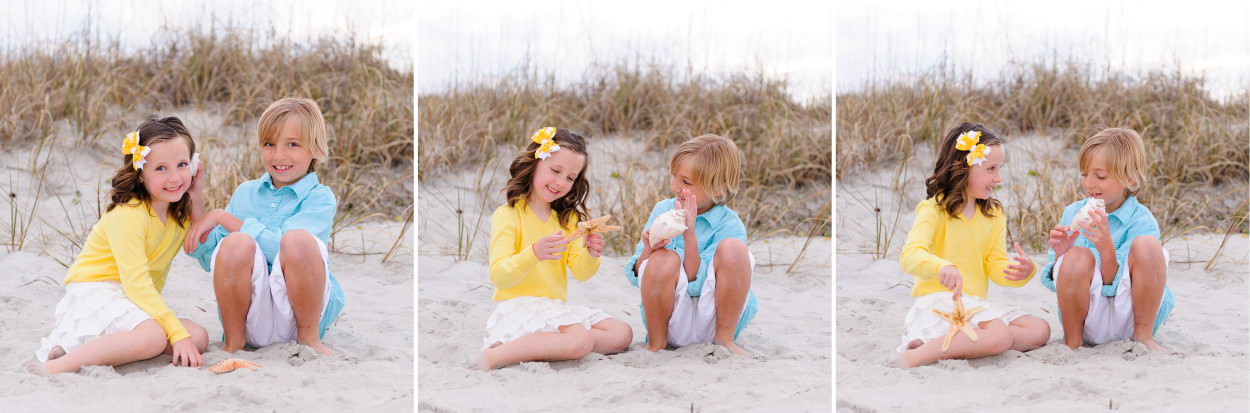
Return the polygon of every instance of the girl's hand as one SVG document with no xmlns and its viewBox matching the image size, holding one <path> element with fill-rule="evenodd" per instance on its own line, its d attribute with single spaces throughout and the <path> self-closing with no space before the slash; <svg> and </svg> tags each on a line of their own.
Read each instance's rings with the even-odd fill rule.
<svg viewBox="0 0 1250 413">
<path fill-rule="evenodd" d="M 594 258 L 600 258 L 603 249 L 605 245 L 604 237 L 600 234 L 592 234 L 587 234 L 585 241 L 586 247 Z"/>
<path fill-rule="evenodd" d="M 565 237 L 559 230 L 552 234 L 544 237 L 534 243 L 532 247 L 534 253 L 539 260 L 552 260 L 560 258 L 560 253 L 566 249 L 570 239 Z"/>
<path fill-rule="evenodd" d="M 962 276 L 958 269 L 953 265 L 948 265 L 941 268 L 939 272 L 939 280 L 943 286 L 953 291 L 953 298 L 958 299 L 962 293 Z"/>
<path fill-rule="evenodd" d="M 190 338 L 185 338 L 174 343 L 172 347 L 172 364 L 176 366 L 196 367 L 200 367 L 203 365 L 201 355 L 195 345 Z"/>
<path fill-rule="evenodd" d="M 1013 259 L 1018 263 L 1008 267 L 1004 272 L 1008 280 L 1013 281 L 1023 280 L 1033 273 L 1035 264 L 1031 258 L 1026 254 L 1022 250 L 1018 243 L 1013 243 L 1018 255 Z"/>
<path fill-rule="evenodd" d="M 1063 256 L 1073 245 L 1076 238 L 1080 236 L 1079 232 L 1073 232 L 1072 226 L 1056 225 L 1050 232 L 1050 237 L 1048 241 L 1048 245 L 1055 253 L 1056 258 Z"/>
<path fill-rule="evenodd" d="M 1095 249 L 1101 253 L 1107 253 L 1114 254 L 1114 245 L 1109 230 L 1109 224 L 1106 212 L 1095 210 L 1092 213 L 1093 223 L 1087 226 L 1078 226 L 1083 232 L 1086 238 L 1094 245 Z"/>
</svg>

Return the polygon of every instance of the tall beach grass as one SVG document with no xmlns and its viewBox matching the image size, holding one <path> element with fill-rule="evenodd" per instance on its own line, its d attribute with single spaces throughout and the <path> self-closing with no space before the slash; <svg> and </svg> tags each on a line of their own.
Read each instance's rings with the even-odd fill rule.
<svg viewBox="0 0 1250 413">
<path fill-rule="evenodd" d="M 1017 241 L 1044 251 L 1047 231 L 1058 222 L 1065 205 L 1084 196 L 1077 184 L 1075 151 L 1084 139 L 1107 127 L 1127 127 L 1138 131 L 1146 142 L 1149 182 L 1138 198 L 1157 216 L 1165 239 L 1192 231 L 1247 232 L 1246 216 L 1250 170 L 1250 93 L 1244 89 L 1232 97 L 1215 99 L 1204 89 L 1204 77 L 1173 68 L 1129 74 L 1067 58 L 1008 65 L 997 79 L 976 79 L 954 67 L 941 66 L 912 77 L 874 82 L 855 92 L 841 92 L 837 97 L 837 173 L 839 178 L 872 165 L 900 164 L 920 146 L 936 148 L 946 131 L 962 122 L 983 123 L 1009 140 L 1056 137 L 1063 142 L 1065 153 L 1037 154 L 1048 160 L 1028 172 L 1026 182 L 1007 182 L 1023 201 L 1007 211 L 1010 229 Z"/>
</svg>

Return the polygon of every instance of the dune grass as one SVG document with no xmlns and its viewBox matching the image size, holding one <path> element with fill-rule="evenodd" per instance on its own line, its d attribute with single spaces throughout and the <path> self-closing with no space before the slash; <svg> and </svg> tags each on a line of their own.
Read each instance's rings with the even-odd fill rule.
<svg viewBox="0 0 1250 413">
<path fill-rule="evenodd" d="M 398 70 L 386 65 L 380 44 L 360 41 L 351 35 L 327 35 L 308 41 L 294 40 L 287 35 L 269 30 L 222 25 L 214 21 L 208 27 L 180 28 L 161 27 L 147 45 L 130 48 L 87 29 L 53 44 L 12 45 L 0 54 L 0 146 L 13 150 L 29 149 L 36 154 L 51 141 L 70 139 L 72 147 L 113 158 L 123 136 L 149 116 L 168 116 L 174 113 L 202 113 L 221 122 L 204 130 L 191 130 L 206 161 L 205 195 L 208 209 L 224 207 L 237 184 L 263 174 L 254 125 L 267 105 L 287 95 L 315 99 L 325 116 L 329 133 L 329 159 L 318 166 L 319 181 L 335 191 L 339 203 L 335 229 L 371 218 L 401 220 L 410 216 L 413 196 L 412 179 L 414 144 L 413 87 L 415 78 L 411 65 Z M 40 165 L 31 165 L 25 169 L 39 180 Z M 37 194 L 15 194 L 23 198 Z"/>
<path fill-rule="evenodd" d="M 639 234 L 655 201 L 668 197 L 667 158 L 681 141 L 712 132 L 733 139 L 746 156 L 743 178 L 737 198 L 728 204 L 740 214 L 753 236 L 783 233 L 806 236 L 813 226 L 825 228 L 816 232 L 829 236 L 830 180 L 832 173 L 831 122 L 831 96 L 809 102 L 797 102 L 788 94 L 788 82 L 758 73 L 745 73 L 716 77 L 655 64 L 627 62 L 593 68 L 574 82 L 558 82 L 553 75 L 524 70 L 489 81 L 475 81 L 450 85 L 439 91 L 420 91 L 418 98 L 419 179 L 496 159 L 510 160 L 515 153 L 495 154 L 495 146 L 520 147 L 538 127 L 553 125 L 581 133 L 593 146 L 596 139 L 612 135 L 645 141 L 645 151 L 664 161 L 629 162 L 607 182 L 591 182 L 592 188 L 605 194 L 601 212 L 619 217 L 625 234 Z M 610 250 L 631 253 L 636 236 L 609 238 Z"/>
<path fill-rule="evenodd" d="M 1084 139 L 1107 127 L 1127 127 L 1138 131 L 1146 142 L 1150 182 L 1139 198 L 1158 217 L 1165 239 L 1192 231 L 1247 232 L 1247 181 L 1250 176 L 1250 131 L 1247 124 L 1250 108 L 1250 92 L 1243 90 L 1233 97 L 1216 100 L 1204 88 L 1204 78 L 1175 69 L 1129 74 L 1069 59 L 1010 65 L 997 80 L 976 79 L 949 67 L 940 67 L 905 80 L 889 80 L 865 85 L 862 91 L 840 93 L 837 97 L 837 177 L 875 165 L 890 165 L 904 161 L 915 146 L 926 145 L 936 148 L 948 129 L 964 121 L 984 124 L 1008 140 L 1057 135 L 1073 155 L 1053 154 L 1053 161 L 1029 172 L 1027 181 L 1011 183 L 1025 201 L 1008 212 L 1010 229 L 1021 243 L 1044 250 L 1047 231 L 1057 223 L 1065 205 L 1084 196 L 1077 185 L 1075 151 Z"/>
</svg>

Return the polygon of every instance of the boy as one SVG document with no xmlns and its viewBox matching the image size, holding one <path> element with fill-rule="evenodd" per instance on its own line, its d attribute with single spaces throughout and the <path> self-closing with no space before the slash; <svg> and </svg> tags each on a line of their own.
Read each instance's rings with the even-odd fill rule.
<svg viewBox="0 0 1250 413">
<path fill-rule="evenodd" d="M 1146 165 L 1144 145 L 1138 133 L 1130 129 L 1108 128 L 1083 142 L 1079 155 L 1082 188 L 1090 198 L 1099 198 L 1105 202 L 1105 212 L 1095 210 L 1092 223 L 1073 226 L 1072 221 L 1077 212 L 1089 199 L 1077 201 L 1067 206 L 1059 223 L 1050 233 L 1048 262 L 1042 271 L 1042 283 L 1057 293 L 1065 344 L 1074 349 L 1085 343 L 1093 345 L 1129 338 L 1143 343 L 1153 350 L 1163 350 L 1153 339 L 1154 332 L 1174 307 L 1174 300 L 1166 281 L 1168 257 L 1159 240 L 1160 232 L 1157 220 L 1146 207 L 1140 204 L 1135 196 L 1144 186 Z"/>
<path fill-rule="evenodd" d="M 344 305 L 343 291 L 329 270 L 326 246 L 336 210 L 336 199 L 332 191 L 318 181 L 315 168 L 327 155 L 327 135 L 323 117 L 316 103 L 307 99 L 285 98 L 272 103 L 261 116 L 257 129 L 265 174 L 258 179 L 240 183 L 225 209 L 212 210 L 188 231 L 184 248 L 211 273 L 225 337 L 221 349 L 233 353 L 246 345 L 255 348 L 296 340 L 324 354 L 333 354 L 321 341 L 325 329 L 334 321 Z"/>
<path fill-rule="evenodd" d="M 741 330 L 756 314 L 759 307 L 750 287 L 754 259 L 746 248 L 746 228 L 736 213 L 725 205 L 736 194 L 741 166 L 741 155 L 731 140 L 715 135 L 703 135 L 682 143 L 670 161 L 670 189 L 678 198 L 662 200 L 655 205 L 634 254 L 624 268 L 630 283 L 641 288 L 643 317 L 648 334 L 647 349 L 654 352 L 671 345 L 677 347 L 699 343 L 713 342 L 739 354 L 747 354 L 733 342 Z M 674 208 L 685 209 L 686 231 L 672 239 L 651 244 L 649 240 L 650 228 L 658 216 Z"/>
</svg>

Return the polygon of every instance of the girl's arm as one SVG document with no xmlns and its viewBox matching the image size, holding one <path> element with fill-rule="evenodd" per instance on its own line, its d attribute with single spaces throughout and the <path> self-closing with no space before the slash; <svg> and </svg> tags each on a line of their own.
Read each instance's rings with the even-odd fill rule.
<svg viewBox="0 0 1250 413">
<path fill-rule="evenodd" d="M 1036 273 L 1036 267 L 1032 265 L 1031 258 L 1017 250 L 1017 260 L 1022 258 L 1028 262 L 1020 262 L 1016 265 L 1027 267 L 1028 271 L 1027 276 L 1021 279 L 1011 279 L 1007 272 L 1013 261 L 1008 256 L 1005 246 L 1006 240 L 1006 226 L 1007 222 L 1005 212 L 999 208 L 998 214 L 993 220 L 993 227 L 989 252 L 984 260 L 987 270 L 987 276 L 996 284 L 1009 287 L 1020 287 L 1026 285 Z"/>
<path fill-rule="evenodd" d="M 899 258 L 900 264 L 905 273 L 910 274 L 924 280 L 932 279 L 937 277 L 942 267 L 955 265 L 953 263 L 930 252 L 937 227 L 943 217 L 933 202 L 925 201 L 918 205 L 915 212 L 916 217 L 912 228 L 909 232 L 904 246 Z"/>
<path fill-rule="evenodd" d="M 489 247 L 490 269 L 490 280 L 500 289 L 507 289 L 515 286 L 524 280 L 525 276 L 538 264 L 539 260 L 533 249 L 533 244 L 523 245 L 521 223 L 513 209 L 505 206 L 496 209 L 491 218 L 491 234 Z"/>
<path fill-rule="evenodd" d="M 110 221 L 104 228 L 106 238 L 115 261 L 124 293 L 135 305 L 153 318 L 164 330 L 171 345 L 190 336 L 186 329 L 164 302 L 152 279 L 150 265 L 146 251 L 146 237 L 144 230 L 148 218 L 146 208 L 116 208 L 112 217 L 102 218 Z"/>
<path fill-rule="evenodd" d="M 600 258 L 591 255 L 584 238 L 573 239 L 567 246 L 566 254 L 567 258 L 567 266 L 570 270 L 573 277 L 579 281 L 586 281 L 596 274 L 601 262 Z M 576 223 L 571 227 L 576 228 Z"/>
</svg>

